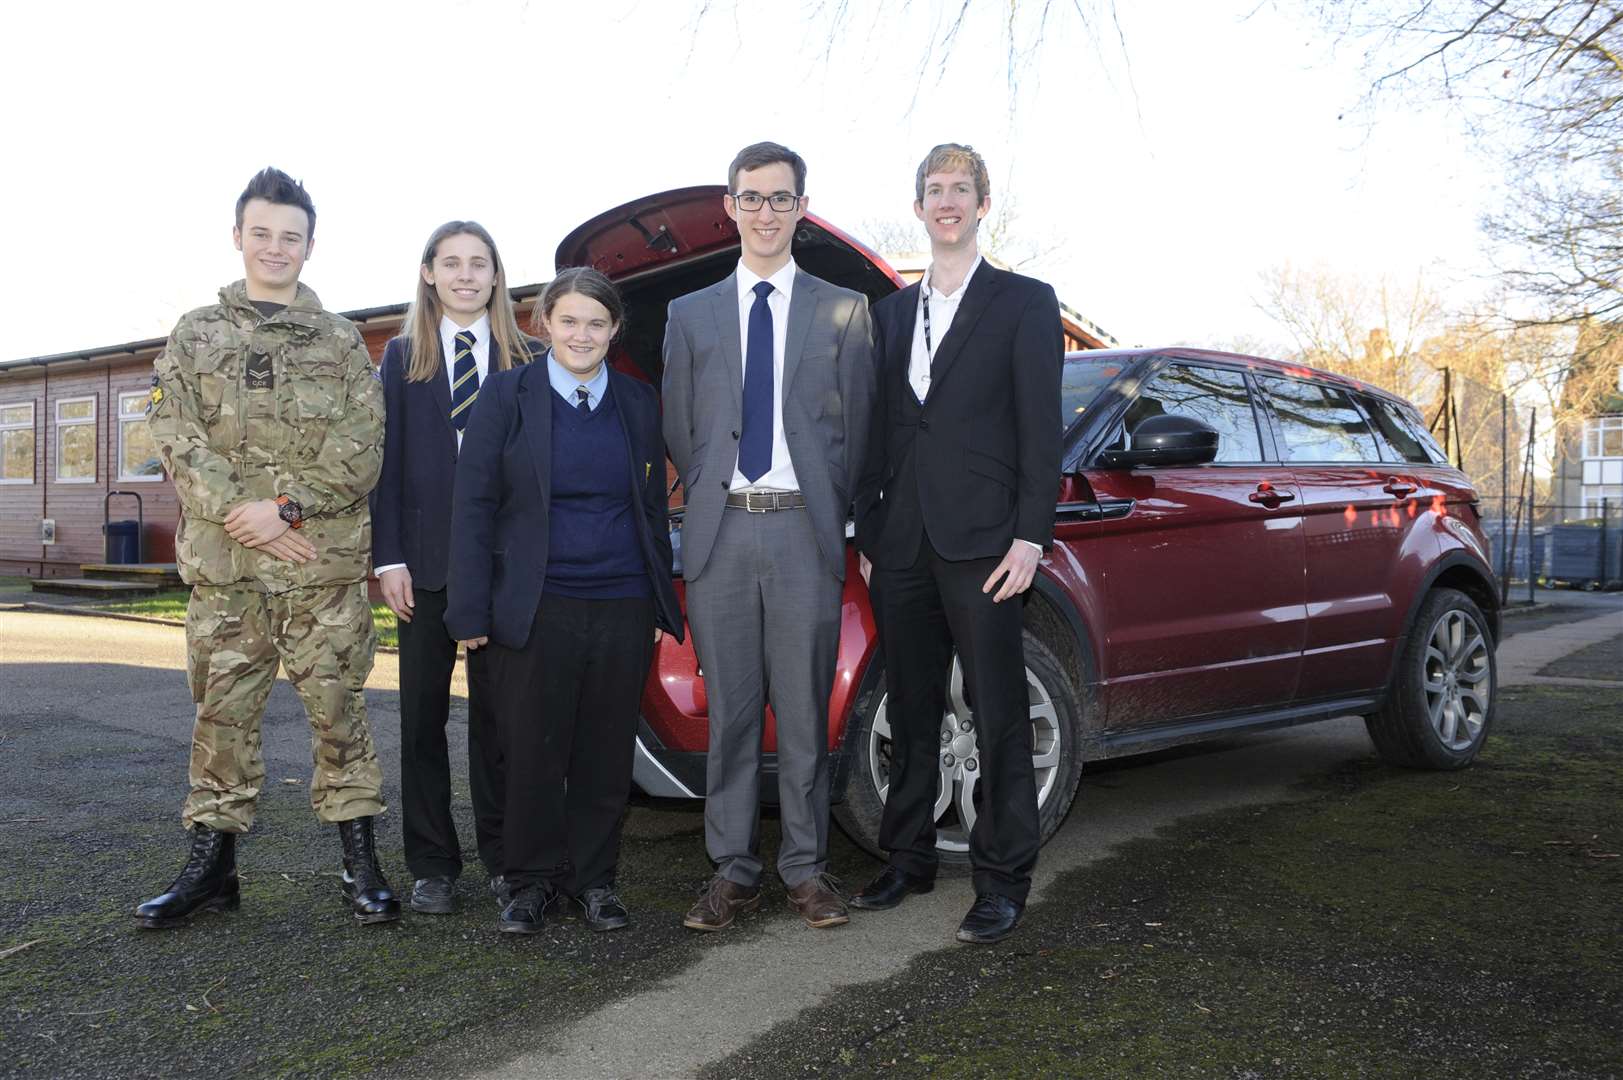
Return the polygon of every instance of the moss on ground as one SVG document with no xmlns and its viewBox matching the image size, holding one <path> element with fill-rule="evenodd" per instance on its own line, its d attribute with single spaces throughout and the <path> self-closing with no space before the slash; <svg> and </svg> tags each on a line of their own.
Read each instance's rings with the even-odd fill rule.
<svg viewBox="0 0 1623 1080">
<path fill-rule="evenodd" d="M 1497 729 L 1476 766 L 1458 773 L 1413 773 L 1365 761 L 1308 785 L 1300 802 L 1194 818 L 1057 880 L 1008 944 L 990 949 L 959 948 L 923 956 L 905 972 L 790 1020 L 707 1072 L 714 1077 L 806 1075 L 956 1077 L 1057 1076 L 1612 1076 L 1623 1061 L 1623 928 L 1618 919 L 1623 870 L 1623 816 L 1623 691 L 1537 687 L 1502 694 Z"/>
</svg>

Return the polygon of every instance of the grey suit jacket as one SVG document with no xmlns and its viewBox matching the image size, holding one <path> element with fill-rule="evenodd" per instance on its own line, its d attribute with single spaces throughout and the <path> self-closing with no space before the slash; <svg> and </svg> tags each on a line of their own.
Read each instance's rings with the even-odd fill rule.
<svg viewBox="0 0 1623 1080">
<path fill-rule="evenodd" d="M 776 388 L 790 455 L 822 557 L 829 571 L 843 581 L 845 566 L 845 527 L 867 447 L 876 382 L 871 320 L 865 296 L 797 270 L 790 300 L 782 385 Z M 683 577 L 692 582 L 703 572 L 718 529 L 738 457 L 743 375 L 736 274 L 670 303 L 664 343 L 663 408 L 666 445 L 686 489 L 686 506 L 682 535 Z"/>
</svg>

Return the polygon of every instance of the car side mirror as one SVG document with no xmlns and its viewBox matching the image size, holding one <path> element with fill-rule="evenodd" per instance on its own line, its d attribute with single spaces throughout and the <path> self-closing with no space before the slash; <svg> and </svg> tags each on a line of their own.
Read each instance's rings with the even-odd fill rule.
<svg viewBox="0 0 1623 1080">
<path fill-rule="evenodd" d="M 1128 449 L 1105 450 L 1099 457 L 1099 465 L 1106 469 L 1176 466 L 1208 463 L 1216 458 L 1220 436 L 1213 428 L 1193 417 L 1169 414 L 1163 414 L 1146 418 L 1131 433 Z"/>
</svg>

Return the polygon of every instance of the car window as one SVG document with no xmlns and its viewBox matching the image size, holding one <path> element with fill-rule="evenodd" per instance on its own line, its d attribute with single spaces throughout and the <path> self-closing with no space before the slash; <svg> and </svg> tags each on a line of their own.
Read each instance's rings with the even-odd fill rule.
<svg viewBox="0 0 1623 1080">
<path fill-rule="evenodd" d="M 1432 464 L 1441 457 L 1434 457 L 1427 445 L 1430 437 L 1423 441 L 1414 422 L 1417 418 L 1408 417 L 1395 403 L 1367 395 L 1358 395 L 1374 425 L 1374 433 L 1390 460 L 1421 464 Z"/>
<path fill-rule="evenodd" d="M 1123 422 L 1129 434 L 1144 420 L 1157 415 L 1180 415 L 1199 419 L 1220 434 L 1216 462 L 1257 462 L 1262 460 L 1260 437 L 1246 382 L 1242 373 L 1226 369 L 1173 365 L 1157 373 L 1140 391 L 1130 406 Z"/>
<path fill-rule="evenodd" d="M 1085 356 L 1067 357 L 1063 365 L 1061 389 L 1062 401 L 1061 419 L 1062 431 L 1067 430 L 1081 417 L 1103 389 L 1121 372 L 1122 364 L 1114 358 L 1092 358 Z"/>
<path fill-rule="evenodd" d="M 1327 384 L 1262 375 L 1259 379 L 1270 400 L 1280 425 L 1284 460 L 1303 462 L 1375 462 L 1380 460 L 1368 423 L 1345 390 Z"/>
</svg>

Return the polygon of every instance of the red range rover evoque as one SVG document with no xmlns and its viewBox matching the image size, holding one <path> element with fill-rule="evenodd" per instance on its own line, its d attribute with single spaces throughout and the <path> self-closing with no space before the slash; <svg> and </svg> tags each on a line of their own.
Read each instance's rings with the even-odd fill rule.
<svg viewBox="0 0 1623 1080">
<path fill-rule="evenodd" d="M 1056 830 L 1075 796 L 1083 763 L 1251 729 L 1362 714 L 1379 753 L 1392 763 L 1448 770 L 1471 763 L 1492 724 L 1499 597 L 1471 483 L 1449 464 L 1412 405 L 1377 388 L 1326 372 L 1233 354 L 1169 348 L 1078 352 L 1066 356 L 1061 390 L 1066 452 L 1056 483 L 1056 539 L 1025 602 L 1025 649 L 1044 840 Z M 717 185 L 679 189 L 628 203 L 583 224 L 559 245 L 557 266 L 595 265 L 620 283 L 628 306 L 627 328 L 612 360 L 617 367 L 659 386 L 665 309 L 671 299 L 724 278 L 737 262 L 739 241 Z M 836 818 L 854 839 L 874 851 L 888 780 L 890 750 L 883 661 L 854 549 L 848 555 L 838 673 L 829 707 Z M 703 796 L 708 706 L 693 647 L 663 639 L 645 689 L 634 778 L 652 796 Z M 980 795 L 973 709 L 954 663 L 941 730 L 938 836 L 944 860 L 964 861 Z M 878 300 L 903 284 L 882 259 L 823 220 L 808 215 L 794 240 L 793 256 L 807 271 Z M 673 494 L 672 526 L 680 594 L 680 492 Z M 765 768 L 774 770 L 775 731 L 768 715 Z"/>
</svg>

